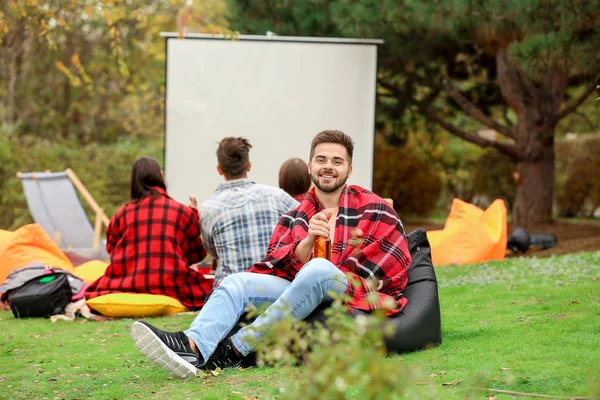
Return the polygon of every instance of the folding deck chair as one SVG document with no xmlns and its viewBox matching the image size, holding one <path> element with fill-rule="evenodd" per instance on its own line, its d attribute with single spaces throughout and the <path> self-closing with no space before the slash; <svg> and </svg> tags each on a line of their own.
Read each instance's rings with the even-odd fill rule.
<svg viewBox="0 0 600 400">
<path fill-rule="evenodd" d="M 96 202 L 72 170 L 68 169 L 62 172 L 48 172 L 16 173 L 22 183 L 28 206 L 34 221 L 40 225 L 69 257 L 84 261 L 88 259 L 108 259 L 108 255 L 101 241 L 102 226 L 108 226 L 109 220 L 102 209 Z M 77 189 L 88 203 L 96 214 L 95 223 L 93 227 L 80 201 L 75 189 Z"/>
</svg>

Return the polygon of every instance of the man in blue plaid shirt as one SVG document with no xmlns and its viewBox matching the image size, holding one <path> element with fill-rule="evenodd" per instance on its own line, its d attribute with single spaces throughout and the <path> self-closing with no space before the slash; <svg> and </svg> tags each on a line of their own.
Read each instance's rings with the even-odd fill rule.
<svg viewBox="0 0 600 400">
<path fill-rule="evenodd" d="M 200 221 L 202 228 L 204 246 L 211 256 L 218 259 L 218 264 L 214 282 L 214 288 L 228 275 L 244 271 L 265 256 L 271 235 L 281 216 L 297 206 L 298 202 L 281 189 L 265 185 L 257 184 L 246 177 L 251 168 L 248 153 L 252 146 L 246 138 L 227 137 L 220 142 L 216 153 L 218 161 L 217 171 L 224 177 L 225 181 L 219 185 L 213 195 L 203 202 L 200 207 Z"/>
</svg>

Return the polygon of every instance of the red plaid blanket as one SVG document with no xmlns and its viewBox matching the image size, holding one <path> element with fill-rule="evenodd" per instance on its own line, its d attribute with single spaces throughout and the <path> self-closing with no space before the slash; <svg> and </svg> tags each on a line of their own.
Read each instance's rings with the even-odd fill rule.
<svg viewBox="0 0 600 400">
<path fill-rule="evenodd" d="M 332 262 L 349 277 L 350 285 L 347 293 L 350 298 L 348 305 L 352 308 L 369 311 L 384 307 L 388 315 L 398 314 L 408 302 L 402 295 L 408 279 L 408 270 L 411 263 L 411 259 L 402 223 L 396 213 L 385 200 L 365 189 L 358 186 L 346 186 L 341 196 L 336 224 L 334 242 L 332 246 Z M 311 217 L 324 209 L 316 197 L 313 187 L 299 206 L 281 218 L 273 233 L 265 259 L 251 267 L 250 272 L 275 275 L 291 281 L 304 264 L 293 254 L 299 242 L 307 236 L 308 224 Z M 353 240 L 353 232 L 362 232 L 361 240 Z"/>
</svg>

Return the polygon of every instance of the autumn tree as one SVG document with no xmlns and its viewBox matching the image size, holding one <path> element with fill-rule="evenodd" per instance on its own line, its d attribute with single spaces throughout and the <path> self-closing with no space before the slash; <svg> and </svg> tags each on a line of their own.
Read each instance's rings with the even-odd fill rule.
<svg viewBox="0 0 600 400">
<path fill-rule="evenodd" d="M 152 155 L 159 159 L 163 156 L 164 135 L 165 39 L 160 36 L 161 31 L 177 31 L 179 26 L 189 32 L 223 32 L 227 24 L 227 8 L 224 0 L 1 0 L 0 5 L 0 210 L 0 228 L 14 228 L 30 221 L 21 185 L 14 174 L 19 171 L 74 169 L 107 212 L 113 211 L 127 198 L 130 163 L 141 155 Z"/>
<path fill-rule="evenodd" d="M 160 37 L 160 31 L 176 31 L 182 18 L 187 18 L 185 29 L 191 32 L 206 31 L 217 32 L 228 22 L 226 4 L 221 0 L 188 1 L 184 0 L 7 0 L 0 4 L 0 122 L 8 125 L 17 124 L 22 132 L 75 140 L 81 145 L 93 142 L 110 142 L 123 135 L 162 136 L 164 113 L 164 39 Z"/>
</svg>

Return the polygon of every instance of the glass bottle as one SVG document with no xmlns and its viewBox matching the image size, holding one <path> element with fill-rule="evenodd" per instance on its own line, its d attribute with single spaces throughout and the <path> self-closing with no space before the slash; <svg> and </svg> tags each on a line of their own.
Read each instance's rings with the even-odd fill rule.
<svg viewBox="0 0 600 400">
<path fill-rule="evenodd" d="M 331 241 L 329 237 L 320 236 L 316 236 L 314 240 L 313 247 L 313 258 L 324 258 L 331 261 Z"/>
</svg>

